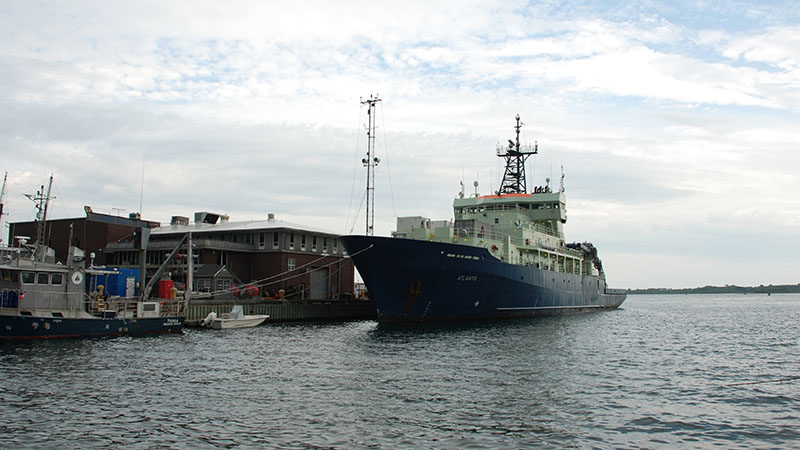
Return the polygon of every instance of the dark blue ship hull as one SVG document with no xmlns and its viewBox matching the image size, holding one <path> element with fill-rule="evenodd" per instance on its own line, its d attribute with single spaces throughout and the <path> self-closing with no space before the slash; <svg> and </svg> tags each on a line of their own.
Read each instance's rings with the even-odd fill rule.
<svg viewBox="0 0 800 450">
<path fill-rule="evenodd" d="M 592 310 L 617 308 L 625 300 L 625 294 L 607 290 L 604 279 L 596 276 L 580 275 L 504 263 L 491 256 L 487 249 L 462 245 L 394 238 L 362 236 L 346 236 L 341 239 L 365 283 L 371 297 L 377 308 L 378 320 L 382 322 L 400 322 L 508 318 L 571 313 Z"/>
<path fill-rule="evenodd" d="M 178 333 L 182 332 L 184 317 L 179 316 L 169 317 L 134 319 L 104 318 L 79 318 L 41 317 L 10 315 L 0 315 L 0 339 L 37 339 L 126 335 L 141 335 L 171 333 Z"/>
</svg>

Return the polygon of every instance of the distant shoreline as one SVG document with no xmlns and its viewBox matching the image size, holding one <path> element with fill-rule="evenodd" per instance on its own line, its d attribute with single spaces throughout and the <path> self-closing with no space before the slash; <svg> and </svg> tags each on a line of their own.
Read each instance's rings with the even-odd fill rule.
<svg viewBox="0 0 800 450">
<path fill-rule="evenodd" d="M 734 285 L 718 286 L 709 286 L 693 288 L 677 288 L 679 289 L 665 288 L 627 289 L 626 294 L 643 294 L 648 295 L 671 294 L 722 294 L 726 293 L 743 294 L 751 293 L 756 294 L 800 293 L 800 284 L 794 285 L 782 285 L 738 286 Z"/>
</svg>

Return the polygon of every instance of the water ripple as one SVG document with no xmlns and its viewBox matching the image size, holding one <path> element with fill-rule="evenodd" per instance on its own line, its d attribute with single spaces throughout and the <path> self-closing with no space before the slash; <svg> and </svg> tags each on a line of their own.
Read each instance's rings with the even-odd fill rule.
<svg viewBox="0 0 800 450">
<path fill-rule="evenodd" d="M 791 448 L 799 440 L 800 380 L 773 382 L 796 375 L 800 366 L 800 295 L 751 296 L 633 296 L 620 310 L 562 317 L 481 323 L 410 326 L 382 325 L 371 322 L 288 324 L 225 332 L 190 330 L 179 336 L 0 343 L 0 448 L 289 448 L 664 448 L 668 447 Z"/>
</svg>

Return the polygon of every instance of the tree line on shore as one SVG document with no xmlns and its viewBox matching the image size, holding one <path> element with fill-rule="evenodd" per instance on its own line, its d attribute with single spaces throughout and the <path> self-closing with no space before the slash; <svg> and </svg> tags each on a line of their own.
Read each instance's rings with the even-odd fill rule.
<svg viewBox="0 0 800 450">
<path fill-rule="evenodd" d="M 741 294 L 746 294 L 750 293 L 757 294 L 800 293 L 800 283 L 793 285 L 775 285 L 743 286 L 732 285 L 718 286 L 708 286 L 692 288 L 679 288 L 677 289 L 669 288 L 626 289 L 628 294 L 726 294 L 730 293 Z"/>
</svg>

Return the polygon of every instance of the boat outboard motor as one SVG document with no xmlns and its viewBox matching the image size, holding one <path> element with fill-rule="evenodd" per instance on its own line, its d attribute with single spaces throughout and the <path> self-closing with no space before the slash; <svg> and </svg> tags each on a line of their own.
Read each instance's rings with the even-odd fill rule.
<svg viewBox="0 0 800 450">
<path fill-rule="evenodd" d="M 200 325 L 204 327 L 210 327 L 212 322 L 217 318 L 217 317 L 216 313 L 212 311 L 208 314 L 206 318 L 205 318 L 200 321 Z"/>
</svg>

